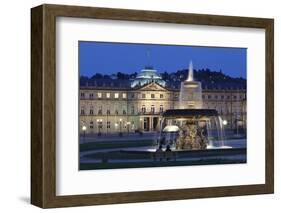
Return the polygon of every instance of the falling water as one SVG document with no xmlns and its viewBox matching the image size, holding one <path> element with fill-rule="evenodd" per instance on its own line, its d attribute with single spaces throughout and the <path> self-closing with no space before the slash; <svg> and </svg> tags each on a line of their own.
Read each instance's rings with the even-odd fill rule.
<svg viewBox="0 0 281 213">
<path fill-rule="evenodd" d="M 219 125 L 220 132 L 221 138 L 221 144 L 224 148 L 225 146 L 225 134 L 223 122 L 222 118 L 219 116 L 218 115 Z"/>
<path fill-rule="evenodd" d="M 219 116 L 215 116 L 211 118 L 210 119 L 210 120 L 206 122 L 207 126 L 208 136 L 209 143 L 208 144 L 207 149 L 222 148 L 231 148 L 230 146 L 226 146 L 225 143 L 225 133 L 224 129 L 223 122 L 222 118 Z M 215 142 L 213 141 L 214 139 L 215 141 Z"/>
<path fill-rule="evenodd" d="M 214 147 L 213 140 L 213 136 L 212 132 L 211 123 L 209 119 L 206 123 L 207 127 L 208 139 L 209 137 L 208 141 L 209 140 L 207 148 L 213 148 Z"/>
<path fill-rule="evenodd" d="M 222 148 L 224 145 L 224 137 L 223 133 L 224 133 L 223 129 L 222 120 L 220 116 L 216 116 L 215 119 L 214 119 L 217 132 L 217 140 L 219 143 Z"/>
</svg>

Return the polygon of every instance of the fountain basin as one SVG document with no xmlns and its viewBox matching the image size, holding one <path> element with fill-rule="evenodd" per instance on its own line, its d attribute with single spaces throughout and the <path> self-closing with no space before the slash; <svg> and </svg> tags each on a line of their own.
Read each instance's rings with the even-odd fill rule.
<svg viewBox="0 0 281 213">
<path fill-rule="evenodd" d="M 194 150 L 215 149 L 219 147 L 223 149 L 228 148 L 232 148 L 224 146 L 224 133 L 222 121 L 218 113 L 215 109 L 173 109 L 167 110 L 163 113 L 163 119 L 161 123 L 161 132 L 159 138 L 159 149 L 165 147 L 169 149 L 182 150 Z M 213 147 L 213 138 L 218 138 L 216 139 L 221 143 Z"/>
</svg>

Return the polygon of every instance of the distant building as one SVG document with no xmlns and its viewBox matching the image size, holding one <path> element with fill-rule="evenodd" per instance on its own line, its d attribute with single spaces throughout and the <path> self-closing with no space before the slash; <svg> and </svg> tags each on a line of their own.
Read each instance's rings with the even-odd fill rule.
<svg viewBox="0 0 281 213">
<path fill-rule="evenodd" d="M 167 86 L 166 82 L 157 73 L 152 67 L 145 67 L 132 82 L 125 81 L 109 80 L 98 80 L 92 85 L 85 84 L 80 86 L 80 130 L 82 133 L 82 126 L 86 126 L 86 133 L 91 133 L 95 134 L 100 132 L 101 134 L 111 133 L 143 131 L 147 132 L 160 130 L 160 122 L 162 113 L 168 109 L 175 109 L 180 108 L 180 89 Z M 233 87 L 231 88 L 219 85 L 215 87 L 207 86 L 202 85 L 202 92 L 195 102 L 189 101 L 188 96 L 183 100 L 187 101 L 189 108 L 197 108 L 216 109 L 225 122 L 227 129 L 246 129 L 246 89 L 243 87 Z M 201 90 L 201 82 L 190 80 L 189 85 L 193 84 L 200 85 Z M 199 93 L 190 93 L 191 96 Z M 187 90 L 193 89 L 190 86 Z"/>
</svg>

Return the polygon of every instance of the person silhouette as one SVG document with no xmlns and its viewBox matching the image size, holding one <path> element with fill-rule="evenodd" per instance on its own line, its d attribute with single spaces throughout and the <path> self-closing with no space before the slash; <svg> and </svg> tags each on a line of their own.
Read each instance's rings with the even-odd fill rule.
<svg viewBox="0 0 281 213">
<path fill-rule="evenodd" d="M 163 161 L 162 160 L 163 155 L 162 157 L 163 153 L 162 155 L 163 152 L 161 143 L 156 151 L 156 153 L 155 160 L 159 159 L 159 161 Z"/>
<path fill-rule="evenodd" d="M 166 148 L 166 152 L 172 151 L 169 144 L 168 146 L 167 144 Z"/>
<path fill-rule="evenodd" d="M 166 160 L 169 161 L 171 157 L 172 149 L 171 151 L 170 145 L 167 145 L 166 148 L 165 152 L 166 156 Z"/>
</svg>

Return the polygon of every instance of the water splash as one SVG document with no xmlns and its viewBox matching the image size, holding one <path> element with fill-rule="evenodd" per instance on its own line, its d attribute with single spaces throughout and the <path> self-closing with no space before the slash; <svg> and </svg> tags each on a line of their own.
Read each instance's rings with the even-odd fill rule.
<svg viewBox="0 0 281 213">
<path fill-rule="evenodd" d="M 188 82 L 193 81 L 194 81 L 193 74 L 193 65 L 192 61 L 190 61 L 189 66 L 189 68 L 188 77 L 186 81 L 190 81 Z"/>
</svg>

